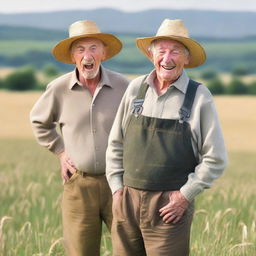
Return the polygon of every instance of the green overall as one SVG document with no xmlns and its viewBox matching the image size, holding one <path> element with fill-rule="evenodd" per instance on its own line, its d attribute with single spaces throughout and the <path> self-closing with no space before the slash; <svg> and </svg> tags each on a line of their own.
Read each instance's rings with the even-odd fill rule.
<svg viewBox="0 0 256 256">
<path fill-rule="evenodd" d="M 179 111 L 180 119 L 164 119 L 144 116 L 140 114 L 142 112 L 144 99 L 149 85 L 143 81 L 139 90 L 137 97 L 133 103 L 134 108 L 124 139 L 124 156 L 123 161 L 124 171 L 124 185 L 144 190 L 178 190 L 186 183 L 189 173 L 194 172 L 197 161 L 194 154 L 191 142 L 192 135 L 189 123 L 186 121 L 189 119 L 196 91 L 199 84 L 190 79 L 183 104 Z"/>
</svg>

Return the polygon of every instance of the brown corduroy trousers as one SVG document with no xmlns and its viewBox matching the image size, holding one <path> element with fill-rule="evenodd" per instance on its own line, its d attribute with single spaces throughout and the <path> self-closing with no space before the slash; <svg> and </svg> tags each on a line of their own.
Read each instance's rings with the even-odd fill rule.
<svg viewBox="0 0 256 256">
<path fill-rule="evenodd" d="M 169 191 L 145 191 L 136 189 L 129 187 L 124 187 L 124 190 L 122 199 L 113 211 L 112 235 L 113 251 L 113 256 L 189 256 L 189 249 L 190 231 L 194 209 L 194 203 L 191 203 L 180 221 L 175 224 L 165 224 L 159 214 L 159 209 L 161 208 L 169 202 Z"/>
<path fill-rule="evenodd" d="M 100 245 L 102 229 L 102 221 L 104 221 L 110 231 L 112 220 L 112 195 L 105 176 L 82 176 L 76 173 L 70 178 L 70 180 L 64 184 L 64 189 L 62 201 L 62 212 L 63 224 L 64 242 L 66 250 L 68 256 L 100 256 Z"/>
</svg>

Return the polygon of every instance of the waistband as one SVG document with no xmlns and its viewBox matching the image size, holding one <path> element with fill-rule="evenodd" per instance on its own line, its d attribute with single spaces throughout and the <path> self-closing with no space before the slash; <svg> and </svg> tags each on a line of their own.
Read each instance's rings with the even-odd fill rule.
<svg viewBox="0 0 256 256">
<path fill-rule="evenodd" d="M 93 174 L 85 172 L 78 170 L 75 172 L 83 177 L 90 176 L 92 177 L 105 176 L 105 173 L 102 174 L 98 173 L 100 174 L 97 173 Z"/>
</svg>

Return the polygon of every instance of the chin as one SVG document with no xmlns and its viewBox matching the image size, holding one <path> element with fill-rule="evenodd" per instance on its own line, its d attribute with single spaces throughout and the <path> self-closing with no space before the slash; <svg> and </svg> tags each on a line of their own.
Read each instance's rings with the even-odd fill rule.
<svg viewBox="0 0 256 256">
<path fill-rule="evenodd" d="M 166 81 L 171 81 L 177 78 L 175 77 L 177 76 L 162 76 L 162 79 Z"/>
<path fill-rule="evenodd" d="M 84 73 L 82 74 L 85 80 L 86 79 L 94 79 L 97 75 L 97 73 L 95 72 L 91 73 Z"/>
</svg>

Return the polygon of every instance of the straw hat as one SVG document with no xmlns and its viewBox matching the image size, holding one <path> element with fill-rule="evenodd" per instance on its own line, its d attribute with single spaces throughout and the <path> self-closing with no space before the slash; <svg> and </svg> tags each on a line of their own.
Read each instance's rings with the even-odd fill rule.
<svg viewBox="0 0 256 256">
<path fill-rule="evenodd" d="M 168 39 L 177 41 L 181 43 L 189 50 L 190 54 L 190 60 L 189 64 L 188 64 L 183 67 L 189 68 L 196 67 L 201 65 L 205 62 L 206 58 L 206 54 L 202 46 L 197 42 L 189 37 L 188 31 L 182 22 L 182 20 L 175 20 L 165 19 L 162 23 L 157 32 L 156 36 L 151 37 L 139 38 L 136 39 L 136 43 L 138 48 L 151 60 L 149 51 L 149 47 L 152 41 L 158 39 Z"/>
<path fill-rule="evenodd" d="M 65 39 L 56 44 L 52 51 L 53 56 L 58 60 L 65 63 L 73 64 L 71 57 L 70 50 L 71 44 L 76 40 L 82 38 L 96 38 L 102 41 L 106 45 L 107 49 L 105 60 L 109 59 L 115 55 L 120 51 L 122 47 L 122 43 L 118 38 L 111 34 L 103 33 L 102 34 L 100 30 L 94 22 L 90 20 L 81 20 L 83 21 L 78 21 L 70 25 L 69 30 L 69 38 Z"/>
</svg>

